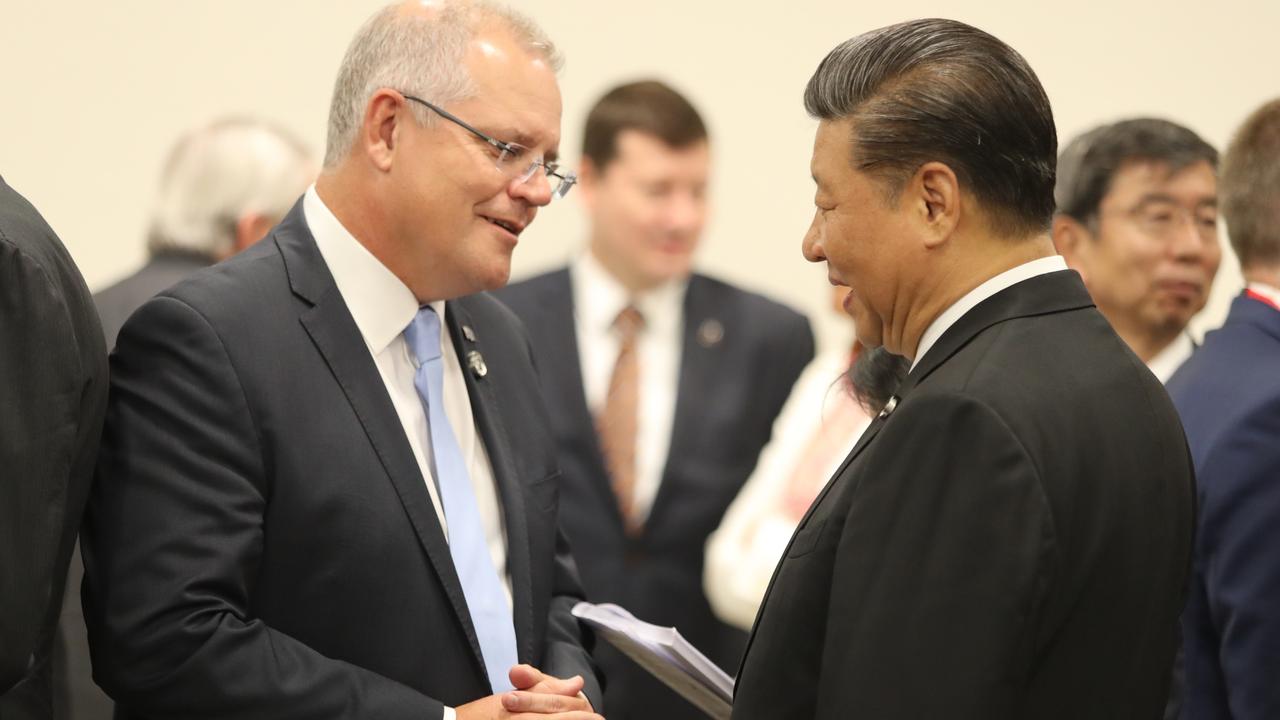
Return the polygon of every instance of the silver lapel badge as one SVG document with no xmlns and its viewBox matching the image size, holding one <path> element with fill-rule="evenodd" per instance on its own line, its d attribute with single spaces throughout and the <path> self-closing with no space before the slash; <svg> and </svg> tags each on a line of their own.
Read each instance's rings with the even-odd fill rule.
<svg viewBox="0 0 1280 720">
<path fill-rule="evenodd" d="M 880 412 L 878 416 L 881 419 L 886 419 L 894 412 L 900 399 L 896 396 L 891 396 Z"/>
<path fill-rule="evenodd" d="M 488 374 L 488 369 L 482 355 L 478 351 L 472 350 L 467 353 L 466 357 L 467 365 L 474 376 L 478 379 L 484 378 Z"/>
<path fill-rule="evenodd" d="M 702 322 L 697 331 L 697 340 L 702 347 L 707 348 L 711 348 L 720 342 L 724 336 L 724 329 L 722 324 L 718 320 L 711 318 Z"/>
<path fill-rule="evenodd" d="M 469 342 L 475 342 L 476 336 L 471 326 L 467 325 L 462 325 L 462 333 L 465 339 Z"/>
</svg>

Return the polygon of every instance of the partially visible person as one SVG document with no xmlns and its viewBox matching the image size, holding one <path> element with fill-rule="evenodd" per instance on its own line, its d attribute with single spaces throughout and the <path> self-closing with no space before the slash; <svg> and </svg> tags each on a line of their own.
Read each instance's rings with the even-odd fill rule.
<svg viewBox="0 0 1280 720">
<path fill-rule="evenodd" d="M 819 120 L 810 167 L 816 185 L 814 218 L 802 244 L 806 259 L 825 264 L 830 283 L 851 288 L 845 302 L 861 342 L 910 358 L 911 370 L 800 521 L 765 596 L 734 688 L 734 720 L 843 720 L 847 718 L 986 720 L 1157 717 L 1165 703 L 1189 564 L 1194 517 L 1192 468 L 1177 415 L 1165 392 L 1096 309 L 1078 275 L 1055 253 L 1049 231 L 1054 209 L 1055 125 L 1047 94 L 1023 56 L 996 37 L 957 21 L 924 18 L 882 28 L 841 43 L 822 61 L 805 89 L 805 108 Z"/>
<path fill-rule="evenodd" d="M 113 347 L 121 325 L 141 304 L 198 269 L 230 257 L 263 238 L 271 228 L 281 220 L 318 171 L 309 149 L 289 131 L 263 120 L 246 117 L 221 119 L 187 134 L 174 145 L 164 165 L 147 238 L 148 261 L 141 269 L 93 295 L 109 349 Z"/>
<path fill-rule="evenodd" d="M 93 295 L 108 348 L 114 347 L 117 334 L 126 319 L 146 301 L 198 269 L 224 259 L 260 240 L 284 215 L 315 176 L 316 168 L 309 150 L 288 131 L 258 119 L 237 117 L 219 120 L 186 134 L 172 149 L 163 170 L 148 239 L 149 260 L 140 270 Z M 71 562 L 55 648 L 55 716 L 60 720 L 110 720 L 113 704 L 93 682 L 79 589 L 84 572 L 78 542 Z"/>
<path fill-rule="evenodd" d="M 676 628 L 724 669 L 731 670 L 739 660 L 746 634 L 714 618 L 702 586 L 705 544 L 751 471 L 794 382 L 814 353 L 814 340 L 808 321 L 795 310 L 692 269 L 708 214 L 711 144 L 705 123 L 691 101 L 659 81 L 637 81 L 610 89 L 588 112 L 582 141 L 581 197 L 589 219 L 587 247 L 569 266 L 517 283 L 497 293 L 529 328 L 565 484 L 561 517 L 591 599 L 623 605 L 642 620 Z M 701 720 L 703 713 L 609 646 L 596 653 L 608 680 L 605 713 L 613 720 Z"/>
<path fill-rule="evenodd" d="M 7 720 L 46 720 L 53 717 L 52 659 L 55 630 L 66 585 L 67 570 L 89 488 L 102 428 L 107 396 L 106 347 L 88 289 L 62 242 L 33 206 L 0 178 L 0 718 Z"/>
<path fill-rule="evenodd" d="M 1194 350 L 1194 341 L 1186 329 L 1191 319 L 1205 306 L 1222 256 L 1217 227 L 1217 151 L 1193 131 L 1166 120 L 1145 118 L 1122 121 L 1092 129 L 1070 142 L 1060 155 L 1055 192 L 1057 211 L 1052 230 L 1056 248 L 1083 279 L 1093 300 L 1120 336 L 1162 382 L 1166 381 Z"/>
<path fill-rule="evenodd" d="M 121 330 L 111 361 L 111 392 L 97 473 L 84 525 L 85 609 L 96 680 L 117 703 L 116 718 L 483 720 L 544 714 L 559 720 L 602 720 L 592 709 L 603 704 L 588 637 L 570 611 L 583 597 L 569 549 L 557 526 L 560 473 L 526 333 L 513 314 L 484 292 L 506 283 L 518 238 L 542 209 L 573 186 L 573 175 L 557 163 L 562 101 L 556 74 L 561 56 L 532 19 L 485 0 L 406 0 L 377 10 L 353 37 L 334 81 L 323 172 L 266 239 L 225 262 L 199 271 L 139 307 Z"/>
<path fill-rule="evenodd" d="M 759 463 L 708 542 L 703 584 L 712 608 L 721 620 L 749 631 L 766 589 L 791 534 L 827 480 L 834 473 L 874 415 L 880 411 L 907 372 L 907 361 L 880 348 L 866 350 L 854 339 L 848 344 L 821 353 L 804 370 L 775 422 L 771 439 L 760 455 Z M 837 286 L 832 293 L 833 310 L 852 322 L 841 305 L 849 289 Z"/>
<path fill-rule="evenodd" d="M 1199 517 L 1194 547 L 1191 592 L 1183 618 L 1186 691 L 1185 720 L 1217 719 L 1256 720 L 1280 718 L 1280 102 L 1277 98 L 1255 111 L 1237 132 L 1223 157 L 1220 194 L 1229 237 L 1248 287 L 1233 303 L 1224 325 L 1206 336 L 1204 344 L 1168 382 L 1168 390 L 1181 414 L 1195 463 Z"/>
</svg>

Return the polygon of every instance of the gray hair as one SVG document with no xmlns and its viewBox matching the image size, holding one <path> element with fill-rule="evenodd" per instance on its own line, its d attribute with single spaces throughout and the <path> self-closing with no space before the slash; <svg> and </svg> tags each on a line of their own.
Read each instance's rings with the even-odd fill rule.
<svg viewBox="0 0 1280 720">
<path fill-rule="evenodd" d="M 1236 132 L 1223 159 L 1220 189 L 1222 212 L 1227 224 L 1229 240 L 1239 259 L 1243 270 L 1248 271 L 1254 267 L 1280 263 L 1280 99 L 1274 99 L 1256 110 Z"/>
<path fill-rule="evenodd" d="M 152 254 L 169 251 L 185 252 L 215 258 L 233 251 L 237 221 L 246 214 L 257 213 L 277 221 L 284 216 L 313 178 L 315 169 L 309 148 L 288 131 L 259 119 L 240 117 L 222 119 L 188 133 L 175 144 L 165 164 L 148 235 L 148 249 Z"/>
<path fill-rule="evenodd" d="M 525 15 L 487 0 L 447 0 L 430 16 L 402 12 L 400 3 L 384 7 L 369 18 L 355 35 L 340 66 L 331 102 L 324 167 L 336 166 L 351 150 L 362 122 L 368 100 L 382 87 L 425 98 L 439 106 L 471 97 L 475 90 L 464 60 L 467 44 L 484 23 L 497 23 L 510 31 L 521 44 L 543 56 L 552 70 L 559 71 L 563 61 L 554 45 L 541 29 Z M 427 109 L 414 104 L 410 107 L 418 123 L 429 126 L 435 120 Z"/>
</svg>

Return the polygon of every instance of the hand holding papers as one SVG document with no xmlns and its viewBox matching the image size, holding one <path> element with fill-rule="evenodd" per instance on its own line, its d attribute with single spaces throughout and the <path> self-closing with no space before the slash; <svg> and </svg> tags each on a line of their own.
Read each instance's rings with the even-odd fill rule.
<svg viewBox="0 0 1280 720">
<path fill-rule="evenodd" d="M 600 635 L 650 673 L 716 720 L 727 720 L 730 716 L 734 680 L 688 642 L 673 628 L 661 627 L 640 621 L 625 609 L 617 605 L 580 602 L 572 610 L 573 615 L 589 625 Z"/>
</svg>

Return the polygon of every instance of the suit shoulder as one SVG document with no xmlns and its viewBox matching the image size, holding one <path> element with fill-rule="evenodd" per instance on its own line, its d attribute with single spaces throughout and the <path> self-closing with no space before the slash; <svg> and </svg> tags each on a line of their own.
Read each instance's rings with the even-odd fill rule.
<svg viewBox="0 0 1280 720">
<path fill-rule="evenodd" d="M 223 315 L 240 316 L 247 312 L 256 316 L 269 311 L 273 305 L 290 292 L 288 280 L 280 253 L 270 237 L 251 248 L 218 264 L 197 270 L 162 292 L 156 297 L 169 297 L 181 301 L 209 318 Z"/>
<path fill-rule="evenodd" d="M 761 319 L 774 322 L 794 324 L 808 324 L 808 319 L 804 314 L 790 306 L 760 293 L 742 288 L 720 279 L 696 273 L 690 280 L 690 292 L 723 306 L 739 308 L 743 311 Z"/>
<path fill-rule="evenodd" d="M 488 294 L 506 305 L 522 317 L 526 316 L 528 310 L 546 303 L 551 298 L 571 292 L 569 271 L 567 267 L 562 267 L 515 282 L 497 290 L 492 291 Z"/>
</svg>

